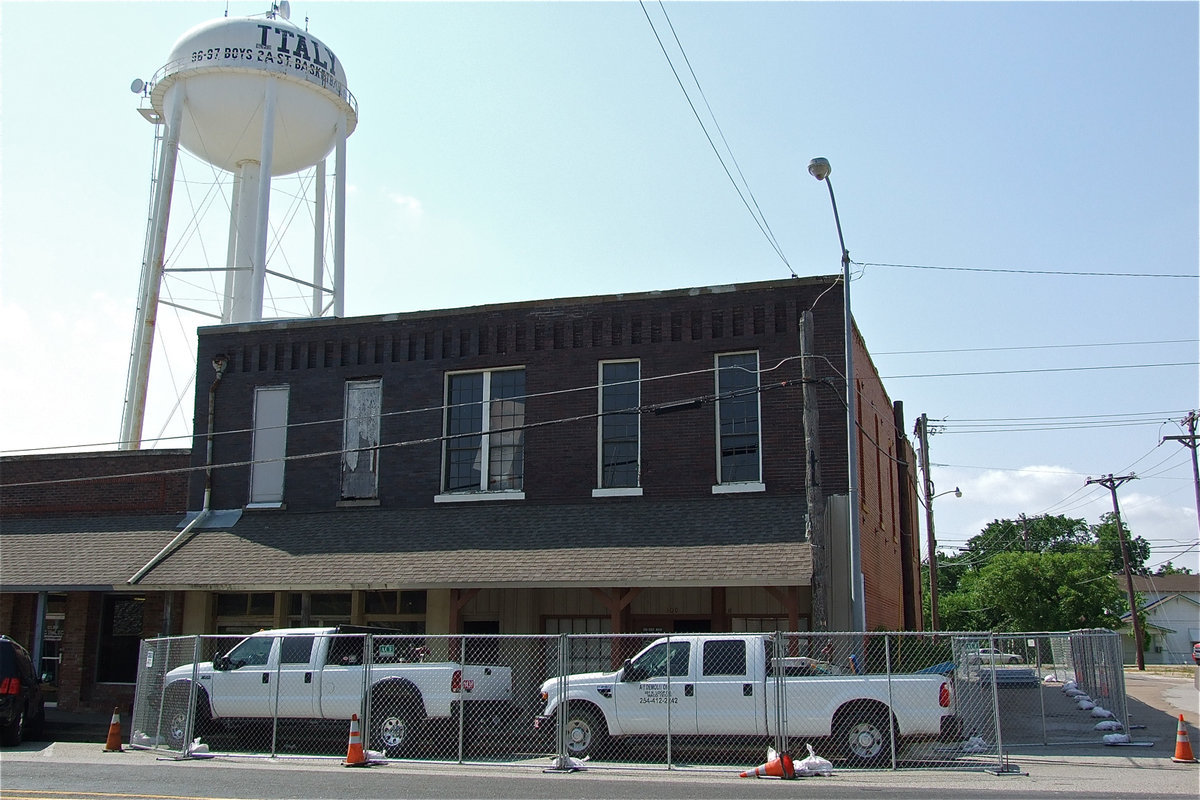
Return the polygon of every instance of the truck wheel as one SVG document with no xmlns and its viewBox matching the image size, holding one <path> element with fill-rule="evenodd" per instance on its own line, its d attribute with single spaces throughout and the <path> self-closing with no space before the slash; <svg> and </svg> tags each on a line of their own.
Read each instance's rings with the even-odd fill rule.
<svg viewBox="0 0 1200 800">
<path fill-rule="evenodd" d="M 421 715 L 417 712 L 417 702 L 411 698 L 384 697 L 373 703 L 371 710 L 371 748 L 383 751 L 388 758 L 400 757 L 411 749 L 417 733 L 416 727 L 420 720 Z"/>
<path fill-rule="evenodd" d="M 889 714 L 886 708 L 874 703 L 859 703 L 850 705 L 839 711 L 835 727 L 835 737 L 837 746 L 850 761 L 851 767 L 876 767 L 885 765 L 891 757 L 891 726 L 889 722 Z"/>
<path fill-rule="evenodd" d="M 188 687 L 175 687 L 166 693 L 162 722 L 163 732 L 170 748 L 182 750 L 189 744 L 187 737 L 187 712 L 190 691 Z M 192 725 L 192 739 L 208 735 L 211 727 L 211 712 L 206 694 L 198 689 Z"/>
<path fill-rule="evenodd" d="M 581 759 L 603 753 L 608 737 L 607 729 L 599 714 L 588 708 L 571 708 L 568 714 L 565 729 L 565 738 L 566 754 L 572 757 Z"/>
</svg>

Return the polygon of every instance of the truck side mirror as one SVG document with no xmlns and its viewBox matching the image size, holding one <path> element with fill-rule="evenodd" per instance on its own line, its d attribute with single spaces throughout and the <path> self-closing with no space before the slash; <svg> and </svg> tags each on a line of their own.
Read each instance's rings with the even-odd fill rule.
<svg viewBox="0 0 1200 800">
<path fill-rule="evenodd" d="M 645 679 L 646 675 L 645 669 L 640 667 L 634 666 L 630 660 L 626 659 L 624 663 L 621 679 L 622 682 L 639 682 Z"/>
<path fill-rule="evenodd" d="M 227 655 L 217 654 L 214 658 L 212 664 L 214 669 L 218 671 L 228 671 L 231 667 L 229 658 Z"/>
</svg>

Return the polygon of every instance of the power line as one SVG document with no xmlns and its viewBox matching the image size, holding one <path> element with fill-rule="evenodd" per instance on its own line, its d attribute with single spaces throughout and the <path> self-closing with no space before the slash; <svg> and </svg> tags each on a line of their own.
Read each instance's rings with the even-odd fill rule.
<svg viewBox="0 0 1200 800">
<path fill-rule="evenodd" d="M 888 355 L 921 355 L 959 353 L 1021 351 L 1051 349 L 1067 349 L 1097 347 L 1141 346 L 1150 345 L 1177 344 L 1194 344 L 1200 342 L 1200 339 L 1174 339 L 1170 340 L 1094 343 L 1014 346 L 1004 347 L 958 348 L 926 350 L 888 351 L 872 352 L 873 357 Z"/>
<path fill-rule="evenodd" d="M 690 96 L 673 62 L 643 1 L 639 0 L 640 5 L 656 39 L 695 117 L 712 149 L 747 210 L 768 242 L 786 266 L 793 277 L 798 277 L 788 261 L 772 232 L 745 178 L 708 102 L 698 79 L 667 15 L 665 7 L 660 1 L 659 5 L 700 94 L 723 142 L 746 189 L 745 194 L 730 171 Z M 750 195 L 753 205 L 746 199 L 746 194 Z"/>
<path fill-rule="evenodd" d="M 980 371 L 949 373 L 935 373 L 880 376 L 880 380 L 896 380 L 901 379 L 924 378 L 963 377 L 995 375 L 1051 373 L 1107 370 L 1160 368 L 1167 367 L 1189 367 L 1196 366 L 1198 362 L 1167 362 L 1154 364 L 1110 365 L 1078 367 L 1050 368 Z"/>
<path fill-rule="evenodd" d="M 1071 271 L 1036 270 L 1004 268 L 989 268 L 921 265 L 889 263 L 861 262 L 862 267 L 873 267 L 915 269 L 970 272 L 1059 276 L 1097 277 L 1157 278 L 1188 279 L 1197 280 L 1200 275 L 1192 274 L 1130 273 L 1115 273 Z"/>
</svg>

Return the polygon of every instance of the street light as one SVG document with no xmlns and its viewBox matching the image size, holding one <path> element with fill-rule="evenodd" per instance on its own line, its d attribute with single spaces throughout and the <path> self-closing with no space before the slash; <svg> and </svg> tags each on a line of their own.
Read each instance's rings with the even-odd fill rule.
<svg viewBox="0 0 1200 800">
<path fill-rule="evenodd" d="M 938 599 L 938 566 L 936 550 L 936 542 L 934 533 L 933 500 L 944 495 L 951 494 L 958 498 L 962 498 L 962 493 L 959 487 L 936 494 L 932 494 L 933 483 L 928 476 L 928 465 L 925 469 L 926 499 L 926 515 L 929 558 L 930 608 L 930 629 L 935 632 L 940 629 L 940 619 Z M 922 448 L 923 457 L 927 458 L 927 448 Z"/>
<path fill-rule="evenodd" d="M 849 520 L 852 621 L 854 628 L 859 631 L 866 631 L 864 584 L 861 566 L 858 472 L 858 458 L 856 412 L 856 389 L 853 353 L 853 323 L 851 313 L 850 288 L 850 259 L 844 241 L 833 189 L 829 177 L 831 170 L 829 161 L 822 157 L 811 159 L 808 165 L 808 172 L 818 180 L 825 183 L 829 192 L 842 255 L 846 386 L 848 471 L 848 514 Z"/>
</svg>

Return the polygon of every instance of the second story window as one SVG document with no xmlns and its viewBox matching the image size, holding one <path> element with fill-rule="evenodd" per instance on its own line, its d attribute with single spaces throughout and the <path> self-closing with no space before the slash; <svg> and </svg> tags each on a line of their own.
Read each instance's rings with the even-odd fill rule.
<svg viewBox="0 0 1200 800">
<path fill-rule="evenodd" d="M 640 403 L 640 363 L 636 361 L 602 362 L 600 366 L 599 470 L 599 486 L 602 490 L 635 488 L 639 486 L 640 418 L 638 410 Z"/>
<path fill-rule="evenodd" d="M 343 500 L 372 499 L 377 498 L 381 402 L 381 379 L 350 381 L 346 384 L 341 496 Z"/>
<path fill-rule="evenodd" d="M 252 449 L 252 461 L 250 479 L 250 506 L 280 506 L 283 502 L 287 428 L 287 417 L 289 390 L 287 386 L 255 388 Z"/>
<path fill-rule="evenodd" d="M 758 356 L 755 352 L 717 355 L 716 360 L 717 371 L 718 481 L 720 485 L 732 484 L 760 486 L 761 474 Z"/>
<path fill-rule="evenodd" d="M 520 492 L 523 488 L 525 402 L 525 370 L 513 369 L 447 375 L 447 402 L 445 418 L 445 431 L 443 491 L 450 493 L 493 492 Z"/>
</svg>

